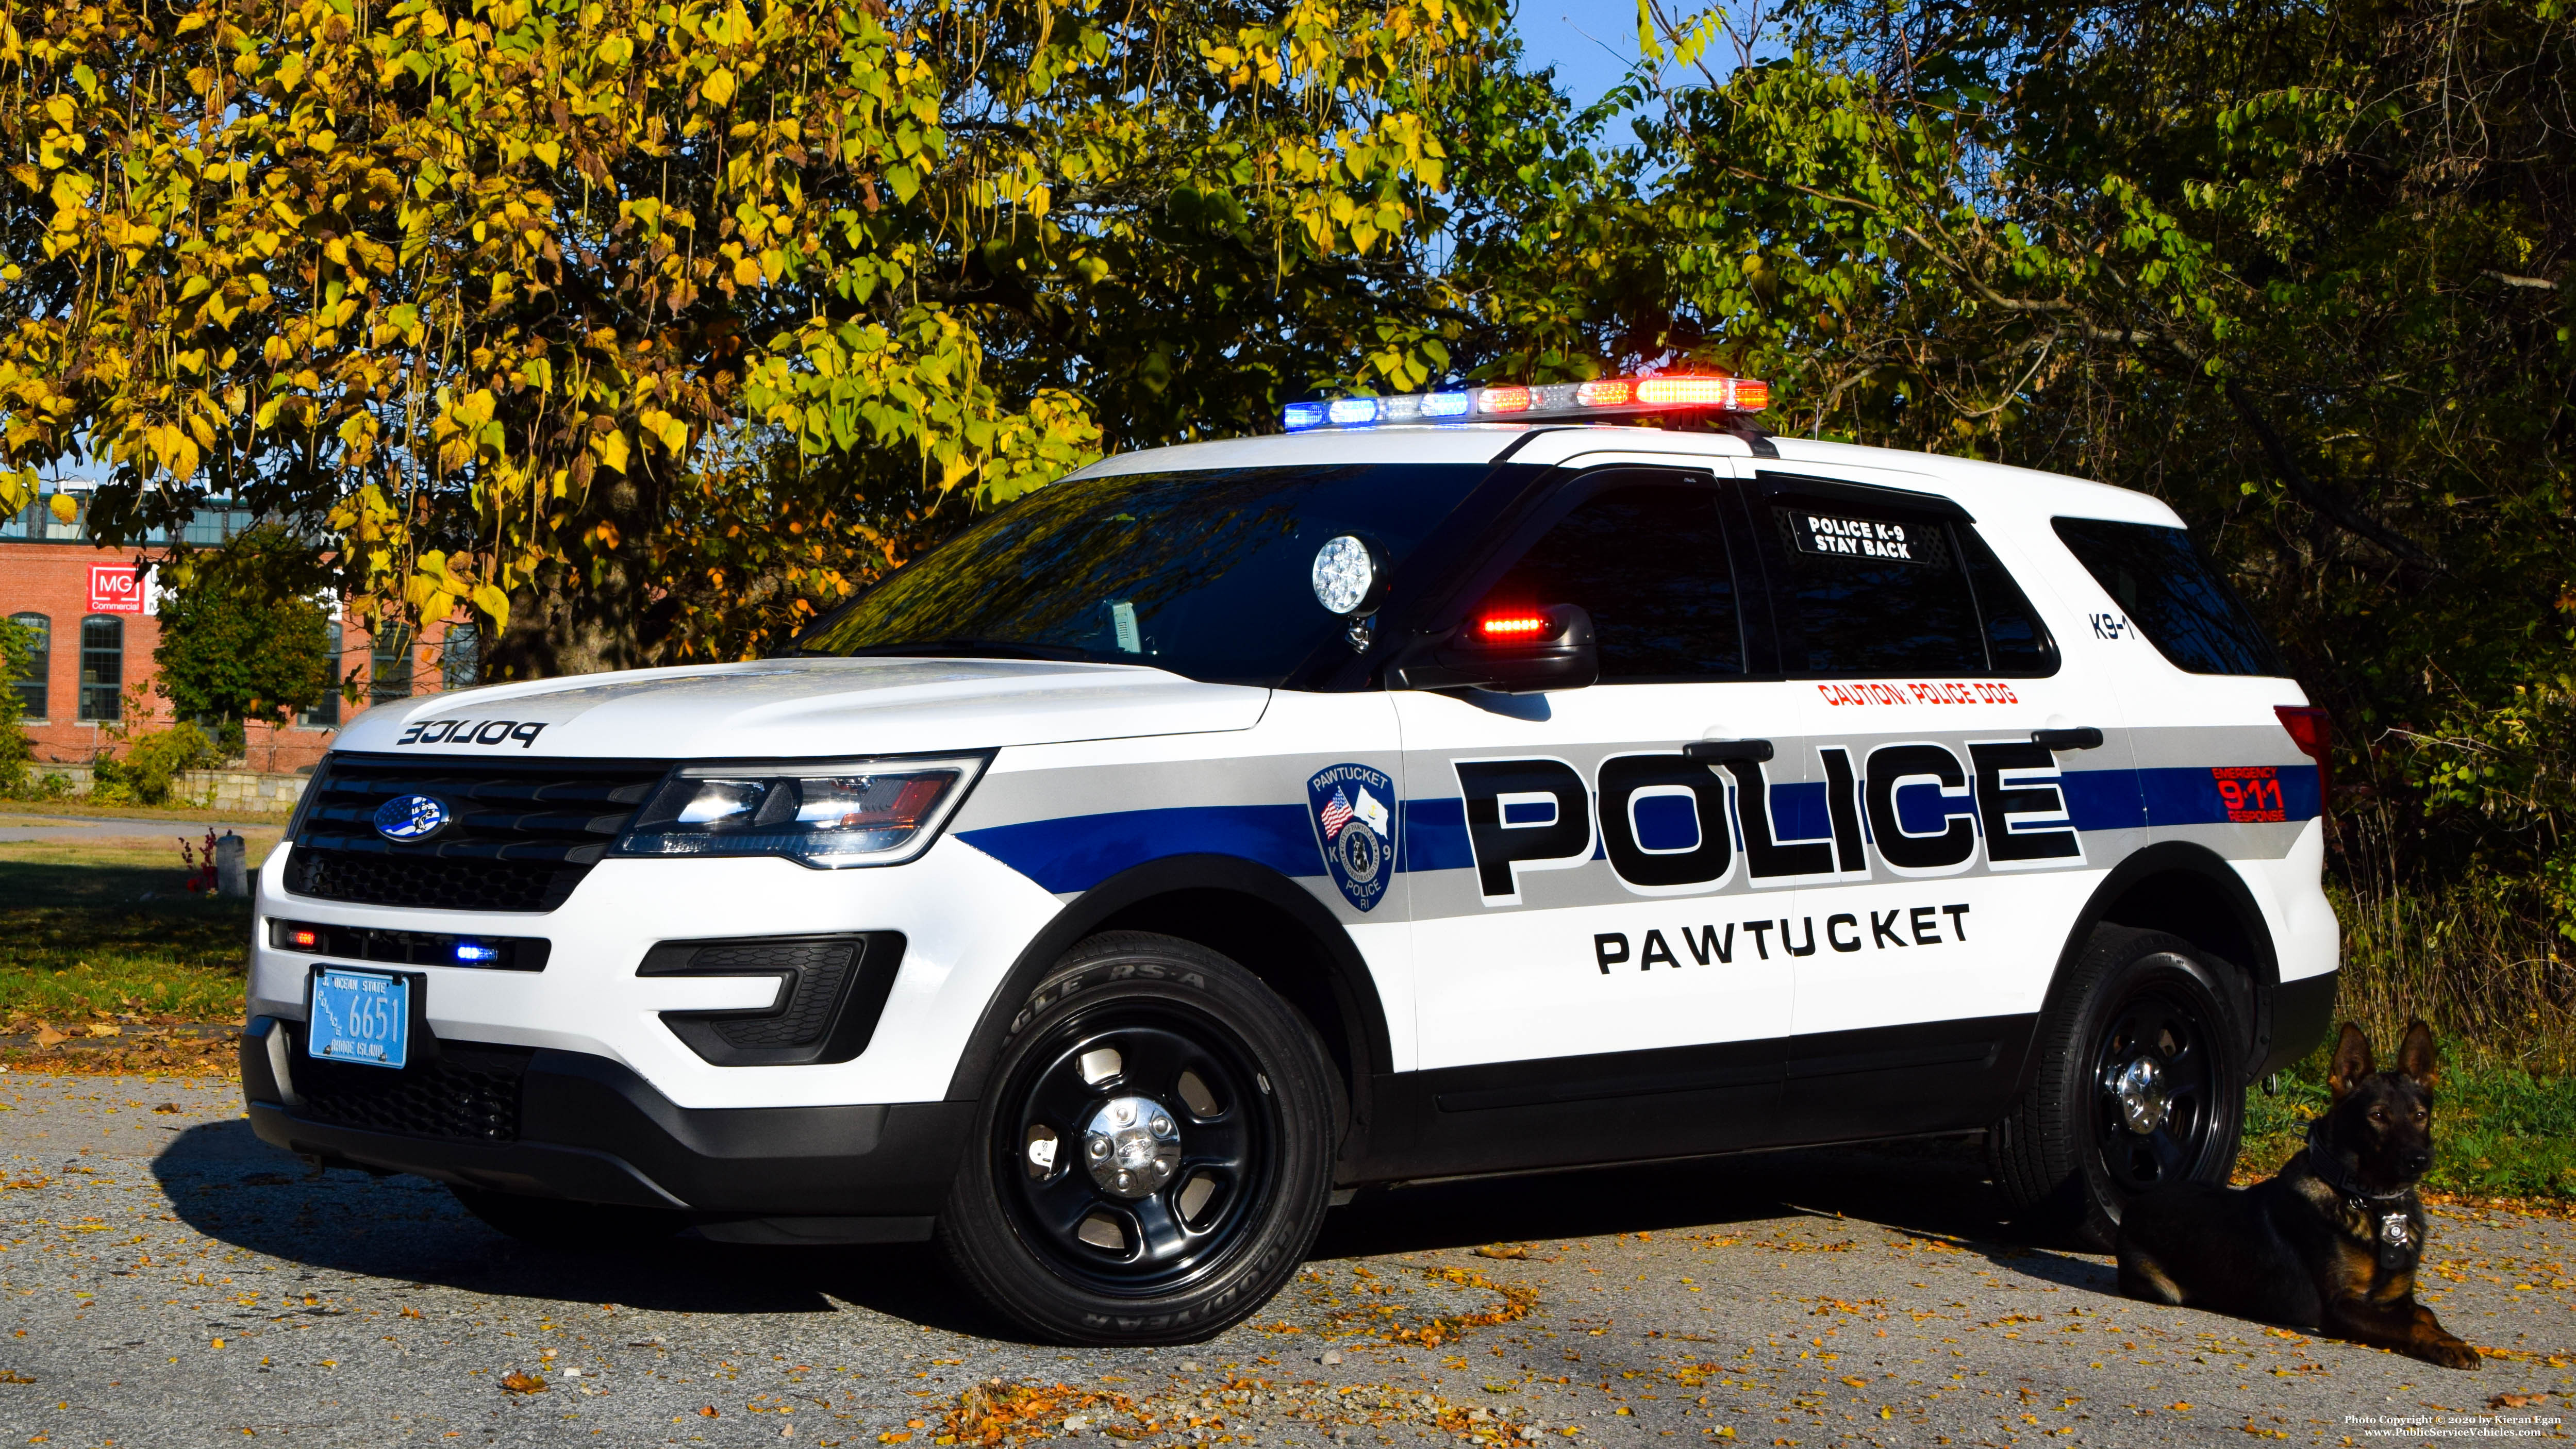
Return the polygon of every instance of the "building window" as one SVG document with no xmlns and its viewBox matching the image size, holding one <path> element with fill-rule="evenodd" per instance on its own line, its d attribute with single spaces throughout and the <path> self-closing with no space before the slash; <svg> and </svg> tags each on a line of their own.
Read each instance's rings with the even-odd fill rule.
<svg viewBox="0 0 2576 1449">
<path fill-rule="evenodd" d="M 85 722 L 115 722 L 121 718 L 122 662 L 124 621 L 112 616 L 91 616 L 82 620 L 79 719 Z"/>
<path fill-rule="evenodd" d="M 412 634 L 407 628 L 397 625 L 387 625 L 374 633 L 371 657 L 370 704 L 377 704 L 408 699 L 413 692 Z"/>
<path fill-rule="evenodd" d="M 30 636 L 30 674 L 16 681 L 22 717 L 31 721 L 49 719 L 50 637 L 50 621 L 47 615 L 36 613 L 21 613 L 12 616 L 12 621 L 27 630 Z"/>
<path fill-rule="evenodd" d="M 336 728 L 340 722 L 343 636 L 341 619 L 331 617 L 326 624 L 326 690 L 314 707 L 296 714 L 296 725 L 309 728 Z"/>
<path fill-rule="evenodd" d="M 470 622 L 450 626 L 443 639 L 440 658 L 443 689 L 451 691 L 473 687 L 479 681 L 480 663 L 480 644 L 478 627 Z"/>
</svg>

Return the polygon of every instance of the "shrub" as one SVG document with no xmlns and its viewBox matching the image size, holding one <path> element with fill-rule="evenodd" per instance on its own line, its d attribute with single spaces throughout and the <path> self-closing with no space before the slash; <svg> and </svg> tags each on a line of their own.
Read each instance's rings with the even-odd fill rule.
<svg viewBox="0 0 2576 1449">
<path fill-rule="evenodd" d="M 220 762 L 215 746 L 204 730 L 192 722 L 181 722 L 164 729 L 133 736 L 121 760 L 104 754 L 94 762 L 95 780 L 91 798 L 103 803 L 157 805 L 168 804 L 178 776 L 186 771 L 208 768 Z"/>
</svg>

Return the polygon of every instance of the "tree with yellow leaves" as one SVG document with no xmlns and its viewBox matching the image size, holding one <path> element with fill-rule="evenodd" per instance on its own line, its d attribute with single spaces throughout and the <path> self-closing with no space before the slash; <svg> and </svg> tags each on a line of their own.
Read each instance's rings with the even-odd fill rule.
<svg viewBox="0 0 2576 1449">
<path fill-rule="evenodd" d="M 1098 455 L 1098 385 L 1047 332 L 1117 335 L 1116 286 L 1183 211 L 1224 254 L 1222 284 L 1246 295 L 1311 263 L 1356 276 L 1439 181 L 1439 147 L 1389 86 L 1473 59 L 1492 9 L 1408 0 L 1381 9 L 1072 2 L 747 4 L 740 0 L 142 0 L 13 3 L 0 33 L 0 122 L 11 151 L 0 228 L 0 509 L 24 506 L 46 469 L 79 460 L 106 470 L 91 525 L 105 539 L 158 540 L 208 495 L 232 496 L 320 538 L 362 620 L 413 626 L 469 608 L 492 621 L 500 676 L 578 672 L 760 647 L 938 531 L 937 515 L 1008 498 Z M 1275 370 L 1225 387 L 1265 411 L 1285 387 Z M 1418 345 L 1391 353 L 1396 368 L 1432 366 Z"/>
</svg>

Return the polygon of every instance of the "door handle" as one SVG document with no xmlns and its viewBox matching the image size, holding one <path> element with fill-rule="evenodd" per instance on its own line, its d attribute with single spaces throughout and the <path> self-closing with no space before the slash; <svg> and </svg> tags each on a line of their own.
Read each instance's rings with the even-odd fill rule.
<svg viewBox="0 0 2576 1449">
<path fill-rule="evenodd" d="M 2031 735 L 2032 743 L 2054 751 L 2088 750 L 2104 745 L 2104 734 L 2098 727 L 2076 727 L 2072 728 L 2034 730 Z"/>
<path fill-rule="evenodd" d="M 1775 752 L 1773 741 L 1766 739 L 1747 739 L 1743 740 L 1699 740 L 1686 743 L 1682 751 L 1688 759 L 1712 764 L 1741 761 L 1760 763 L 1773 760 Z"/>
</svg>

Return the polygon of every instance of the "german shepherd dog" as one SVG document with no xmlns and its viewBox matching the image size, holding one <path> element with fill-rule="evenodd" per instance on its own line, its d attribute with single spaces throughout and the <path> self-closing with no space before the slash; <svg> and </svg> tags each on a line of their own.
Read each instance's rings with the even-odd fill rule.
<svg viewBox="0 0 2576 1449">
<path fill-rule="evenodd" d="M 2117 1242 L 2119 1285 L 2128 1297 L 2292 1326 L 2391 1350 L 2454 1369 L 2478 1369 L 2478 1351 L 2441 1327 L 2432 1311 L 2414 1301 L 2415 1273 L 2426 1242 L 2426 1220 L 2415 1186 L 2431 1164 L 2430 1122 L 2438 1069 L 2431 1028 L 2418 1019 L 2406 1030 L 2395 1071 L 2376 1071 L 2370 1042 L 2355 1025 L 2343 1025 L 2330 1067 L 2331 1107 L 2309 1128 L 2308 1143 L 2275 1177 L 2242 1191 L 2202 1184 L 2179 1184 L 2140 1196 L 2127 1207 Z"/>
</svg>

